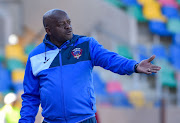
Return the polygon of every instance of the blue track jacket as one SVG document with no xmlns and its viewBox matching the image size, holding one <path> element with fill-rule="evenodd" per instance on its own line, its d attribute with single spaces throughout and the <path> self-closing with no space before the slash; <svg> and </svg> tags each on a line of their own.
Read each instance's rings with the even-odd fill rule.
<svg viewBox="0 0 180 123">
<path fill-rule="evenodd" d="M 42 115 L 45 121 L 49 123 L 73 123 L 80 122 L 91 117 L 95 116 L 96 108 L 96 102 L 94 92 L 93 82 L 92 77 L 92 72 L 93 66 L 100 66 L 115 73 L 122 75 L 131 75 L 134 71 L 134 66 L 137 62 L 133 60 L 128 59 L 118 55 L 117 53 L 111 52 L 103 48 L 94 38 L 90 37 L 82 37 L 74 34 L 72 39 L 67 41 L 59 48 L 55 45 L 50 42 L 48 34 L 46 35 L 42 43 L 35 48 L 29 55 L 26 67 L 24 80 L 23 84 L 24 88 L 24 94 L 22 95 L 22 99 L 21 118 L 18 123 L 34 123 L 36 114 L 37 114 L 39 105 L 41 104 L 43 110 Z"/>
</svg>

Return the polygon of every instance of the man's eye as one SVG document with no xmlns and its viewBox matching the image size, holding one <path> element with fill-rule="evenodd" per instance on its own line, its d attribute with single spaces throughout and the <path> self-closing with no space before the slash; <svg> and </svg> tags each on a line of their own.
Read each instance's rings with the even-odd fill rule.
<svg viewBox="0 0 180 123">
<path fill-rule="evenodd" d="M 58 24 L 59 27 L 63 27 L 65 25 L 63 24 Z"/>
<path fill-rule="evenodd" d="M 67 21 L 68 24 L 71 24 L 71 21 Z"/>
</svg>

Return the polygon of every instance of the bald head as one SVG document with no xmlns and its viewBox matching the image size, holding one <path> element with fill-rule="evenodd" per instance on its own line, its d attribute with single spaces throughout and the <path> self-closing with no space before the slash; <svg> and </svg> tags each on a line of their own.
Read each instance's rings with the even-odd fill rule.
<svg viewBox="0 0 180 123">
<path fill-rule="evenodd" d="M 56 16 L 60 16 L 58 15 L 63 16 L 68 14 L 64 11 L 59 9 L 54 9 L 47 11 L 43 16 L 43 24 L 45 29 L 48 25 L 49 26 L 54 22 L 52 21 L 58 17 Z"/>
<path fill-rule="evenodd" d="M 72 39 L 73 35 L 71 23 L 71 21 L 66 12 L 62 10 L 58 9 L 52 9 L 54 10 L 50 10 L 45 13 L 43 17 L 43 24 L 45 29 L 47 33 L 50 38 L 50 41 L 53 43 L 58 46 L 61 46 L 61 44 L 68 40 Z"/>
</svg>

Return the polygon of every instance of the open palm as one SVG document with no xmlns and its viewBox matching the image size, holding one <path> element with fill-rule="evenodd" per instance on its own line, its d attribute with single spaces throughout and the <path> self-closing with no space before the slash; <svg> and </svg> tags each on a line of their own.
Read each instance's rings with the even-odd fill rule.
<svg viewBox="0 0 180 123">
<path fill-rule="evenodd" d="M 155 57 L 155 55 L 152 56 L 148 59 L 146 59 L 140 62 L 136 70 L 137 70 L 138 73 L 142 73 L 149 74 L 156 73 L 162 68 L 158 66 L 152 64 L 151 62 L 151 60 L 152 62 Z"/>
</svg>

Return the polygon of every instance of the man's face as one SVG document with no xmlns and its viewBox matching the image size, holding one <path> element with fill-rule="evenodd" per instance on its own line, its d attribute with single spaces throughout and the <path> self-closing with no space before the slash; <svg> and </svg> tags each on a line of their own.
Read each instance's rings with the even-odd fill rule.
<svg viewBox="0 0 180 123">
<path fill-rule="evenodd" d="M 60 42 L 64 42 L 71 39 L 73 35 L 71 23 L 71 21 L 67 14 L 65 13 L 61 14 L 63 13 L 58 13 L 53 17 L 52 22 L 49 27 L 50 31 L 49 35 L 53 38 L 53 40 Z"/>
</svg>

